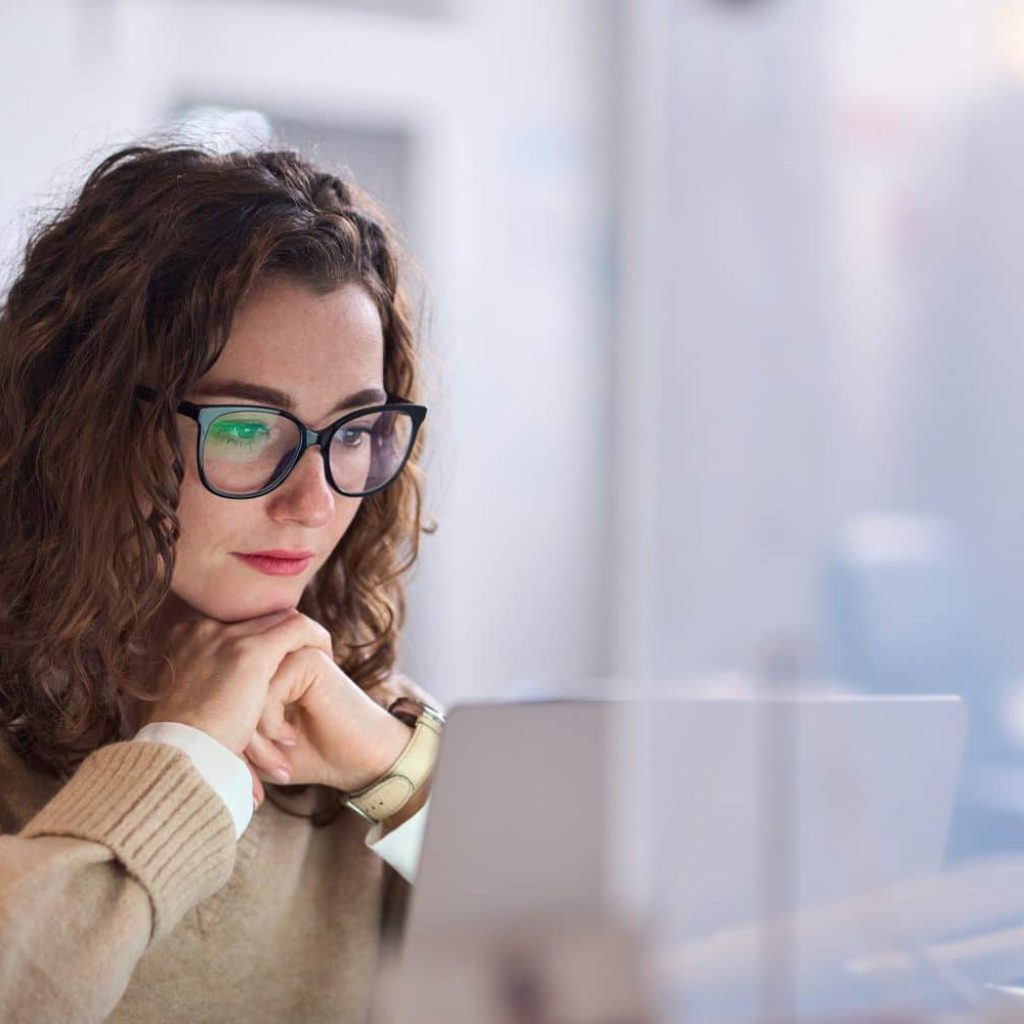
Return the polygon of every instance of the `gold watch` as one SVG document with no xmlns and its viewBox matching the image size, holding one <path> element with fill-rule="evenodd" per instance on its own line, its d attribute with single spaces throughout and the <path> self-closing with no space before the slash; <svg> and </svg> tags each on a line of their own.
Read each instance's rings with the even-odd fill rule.
<svg viewBox="0 0 1024 1024">
<path fill-rule="evenodd" d="M 401 697 L 389 704 L 388 711 L 413 728 L 413 733 L 397 759 L 379 779 L 356 792 L 346 795 L 345 805 L 370 822 L 375 824 L 395 814 L 409 801 L 428 779 L 435 765 L 445 716 L 440 710 L 409 697 Z"/>
</svg>

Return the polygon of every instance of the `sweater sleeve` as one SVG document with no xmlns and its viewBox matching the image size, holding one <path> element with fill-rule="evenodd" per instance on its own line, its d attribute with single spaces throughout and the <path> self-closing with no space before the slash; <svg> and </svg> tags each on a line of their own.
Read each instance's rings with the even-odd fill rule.
<svg viewBox="0 0 1024 1024">
<path fill-rule="evenodd" d="M 135 734 L 135 740 L 164 743 L 180 748 L 186 752 L 201 775 L 224 801 L 234 821 L 236 840 L 245 831 L 254 813 L 254 799 L 251 774 L 244 760 L 219 741 L 203 731 L 182 723 L 161 721 L 147 724 Z"/>
<path fill-rule="evenodd" d="M 39 1024 L 102 1021 L 119 1002 L 141 955 L 171 931 L 187 910 L 219 889 L 232 874 L 236 845 L 233 821 L 224 803 L 182 750 L 165 744 L 130 740 L 101 747 L 88 756 L 68 782 L 15 834 L 0 835 L 0 1021 Z"/>
</svg>

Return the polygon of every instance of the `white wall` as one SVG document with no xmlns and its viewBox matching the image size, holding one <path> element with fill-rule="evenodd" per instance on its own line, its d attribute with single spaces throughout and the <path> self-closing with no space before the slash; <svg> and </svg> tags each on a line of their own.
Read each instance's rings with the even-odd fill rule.
<svg viewBox="0 0 1024 1024">
<path fill-rule="evenodd" d="M 780 646 L 796 650 L 813 670 L 819 651 L 823 570 L 829 547 L 858 516 L 881 512 L 937 516 L 951 524 L 980 585 L 985 621 L 996 624 L 1018 667 L 1024 652 L 1018 612 L 1024 599 L 1024 489 L 1018 467 L 1024 428 L 1019 285 L 1024 249 L 1018 169 L 1024 137 L 1024 4 L 909 0 L 877 5 L 848 0 L 727 3 L 638 0 L 620 7 L 626 66 L 621 132 L 622 273 L 614 376 L 624 382 L 626 429 L 617 461 L 615 663 L 618 672 L 673 678 L 757 665 Z"/>
<path fill-rule="evenodd" d="M 832 509 L 824 484 L 834 459 L 829 366 L 833 338 L 828 303 L 832 259 L 825 140 L 827 6 L 815 0 L 733 7 L 651 0 L 626 9 L 629 97 L 625 114 L 623 298 L 618 329 L 619 357 L 632 424 L 617 469 L 620 482 L 636 467 L 635 488 L 624 491 L 618 531 L 622 580 L 616 669 L 621 673 L 673 678 L 755 665 L 769 647 L 805 639 L 813 602 L 811 576 Z"/>
</svg>

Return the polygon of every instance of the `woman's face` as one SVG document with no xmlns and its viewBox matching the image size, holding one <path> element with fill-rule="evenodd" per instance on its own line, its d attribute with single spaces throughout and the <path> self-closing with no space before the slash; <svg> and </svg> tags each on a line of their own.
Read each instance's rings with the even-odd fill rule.
<svg viewBox="0 0 1024 1024">
<path fill-rule="evenodd" d="M 190 609 L 227 623 L 297 606 L 303 591 L 347 531 L 363 499 L 342 496 L 327 484 L 320 447 L 308 448 L 283 484 L 263 497 L 240 500 L 224 498 L 205 490 L 196 472 L 196 421 L 178 416 L 187 463 L 179 508 L 181 528 L 171 588 L 174 620 L 188 618 Z M 220 358 L 186 398 L 200 404 L 255 404 L 286 408 L 312 428 L 322 428 L 352 409 L 383 402 L 383 334 L 378 312 L 368 293 L 359 284 L 348 284 L 326 294 L 317 294 L 301 284 L 279 279 L 265 282 L 236 313 L 228 340 Z M 307 567 L 296 575 L 270 575 L 238 556 L 267 550 L 312 551 Z M 244 391 L 237 382 L 281 391 L 286 398 L 275 400 Z"/>
</svg>

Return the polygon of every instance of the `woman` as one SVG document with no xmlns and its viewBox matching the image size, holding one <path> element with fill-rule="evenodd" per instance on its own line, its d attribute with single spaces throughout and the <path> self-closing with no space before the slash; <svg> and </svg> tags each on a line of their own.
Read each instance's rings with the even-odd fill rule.
<svg viewBox="0 0 1024 1024">
<path fill-rule="evenodd" d="M 36 233 L 0 316 L 0 1015 L 3 1021 L 365 1021 L 381 938 L 399 923 L 407 884 L 385 858 L 410 878 L 441 721 L 424 694 L 393 671 L 404 608 L 401 578 L 416 559 L 421 524 L 420 429 L 416 347 L 401 289 L 395 240 L 364 194 L 288 152 L 213 155 L 191 147 L 128 148 L 102 161 L 72 204 Z"/>
</svg>

